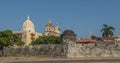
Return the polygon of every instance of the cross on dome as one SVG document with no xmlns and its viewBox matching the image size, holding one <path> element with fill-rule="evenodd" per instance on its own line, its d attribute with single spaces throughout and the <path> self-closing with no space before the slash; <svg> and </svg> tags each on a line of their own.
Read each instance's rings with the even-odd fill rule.
<svg viewBox="0 0 120 63">
<path fill-rule="evenodd" d="M 30 17 L 28 15 L 27 20 L 30 20 Z"/>
</svg>

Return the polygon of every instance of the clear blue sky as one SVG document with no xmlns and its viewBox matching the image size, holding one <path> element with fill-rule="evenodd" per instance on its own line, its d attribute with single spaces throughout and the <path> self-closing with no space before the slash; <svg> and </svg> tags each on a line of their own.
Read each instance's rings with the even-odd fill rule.
<svg viewBox="0 0 120 63">
<path fill-rule="evenodd" d="M 0 0 L 0 31 L 2 30 L 11 29 L 9 30 L 15 31 L 20 30 L 22 27 L 23 22 L 25 21 L 27 16 L 29 15 L 31 17 L 31 21 L 34 23 L 36 31 L 39 32 L 43 33 L 44 31 L 45 26 L 48 21 L 48 18 L 52 18 L 51 19 L 53 23 L 54 24 L 58 23 L 60 27 L 62 31 L 62 32 L 66 29 L 71 29 L 75 31 L 75 32 L 79 38 L 84 38 L 88 37 L 89 33 L 91 32 L 96 35 L 99 36 L 101 36 L 100 29 L 101 29 L 103 24 L 107 24 L 112 26 L 115 27 L 115 35 L 120 35 L 120 0 Z"/>
</svg>

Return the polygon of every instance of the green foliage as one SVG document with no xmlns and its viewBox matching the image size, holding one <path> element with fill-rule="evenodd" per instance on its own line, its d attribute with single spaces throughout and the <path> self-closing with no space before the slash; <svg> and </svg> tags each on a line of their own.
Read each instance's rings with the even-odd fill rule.
<svg viewBox="0 0 120 63">
<path fill-rule="evenodd" d="M 55 36 L 44 36 L 40 37 L 34 41 L 33 40 L 32 45 L 47 44 L 60 44 L 61 40 L 61 37 Z"/>
<path fill-rule="evenodd" d="M 1 31 L 0 34 L 0 43 L 1 47 L 4 46 L 12 45 L 12 39 L 11 41 L 12 37 L 12 31 L 8 30 L 4 30 L 6 31 Z"/>
<path fill-rule="evenodd" d="M 13 35 L 13 39 L 12 39 L 15 45 L 19 45 L 20 46 L 24 45 L 24 42 L 20 39 L 18 35 L 14 34 Z"/>
<path fill-rule="evenodd" d="M 18 46 L 24 45 L 24 41 L 23 43 L 20 38 L 16 35 L 13 34 L 11 30 L 7 30 L 3 31 L 0 31 L 0 50 L 2 50 L 2 57 L 4 55 L 3 48 L 4 47 L 11 45 L 11 46 L 14 45 L 20 45 Z"/>
<path fill-rule="evenodd" d="M 23 45 L 25 43 L 23 42 L 22 42 L 20 38 L 16 35 L 13 34 L 11 30 L 7 30 L 3 31 L 0 31 L 0 48 L 3 48 L 4 46 L 15 45 Z"/>
<path fill-rule="evenodd" d="M 102 37 L 106 38 L 110 37 L 114 35 L 113 30 L 114 32 L 115 28 L 111 26 L 106 25 L 108 24 L 103 24 L 103 28 L 101 29 L 102 35 Z"/>
</svg>

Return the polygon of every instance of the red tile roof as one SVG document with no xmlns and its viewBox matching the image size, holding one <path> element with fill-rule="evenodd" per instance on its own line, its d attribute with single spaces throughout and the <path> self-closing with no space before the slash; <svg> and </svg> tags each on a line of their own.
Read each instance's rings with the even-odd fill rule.
<svg viewBox="0 0 120 63">
<path fill-rule="evenodd" d="M 93 40 L 85 39 L 80 39 L 76 40 L 76 43 L 97 43 Z"/>
</svg>

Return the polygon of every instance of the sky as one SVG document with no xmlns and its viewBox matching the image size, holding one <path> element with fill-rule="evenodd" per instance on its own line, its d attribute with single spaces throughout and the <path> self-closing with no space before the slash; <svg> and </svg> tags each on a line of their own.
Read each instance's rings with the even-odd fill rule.
<svg viewBox="0 0 120 63">
<path fill-rule="evenodd" d="M 50 18 L 53 24 L 59 24 L 59 25 L 61 29 L 61 33 L 67 29 L 73 30 L 77 35 L 78 38 L 87 38 L 91 31 L 94 35 L 99 36 L 101 36 L 101 32 L 100 31 L 103 25 L 103 24 L 107 24 L 114 27 L 115 29 L 114 34 L 118 36 L 120 35 L 120 0 L 0 0 L 0 31 L 8 29 L 13 31 L 17 31 L 22 29 L 23 22 L 27 19 L 27 16 L 30 16 L 31 21 L 34 23 L 36 32 L 44 33 L 44 31 L 46 24 L 47 23 L 49 18 Z"/>
</svg>

